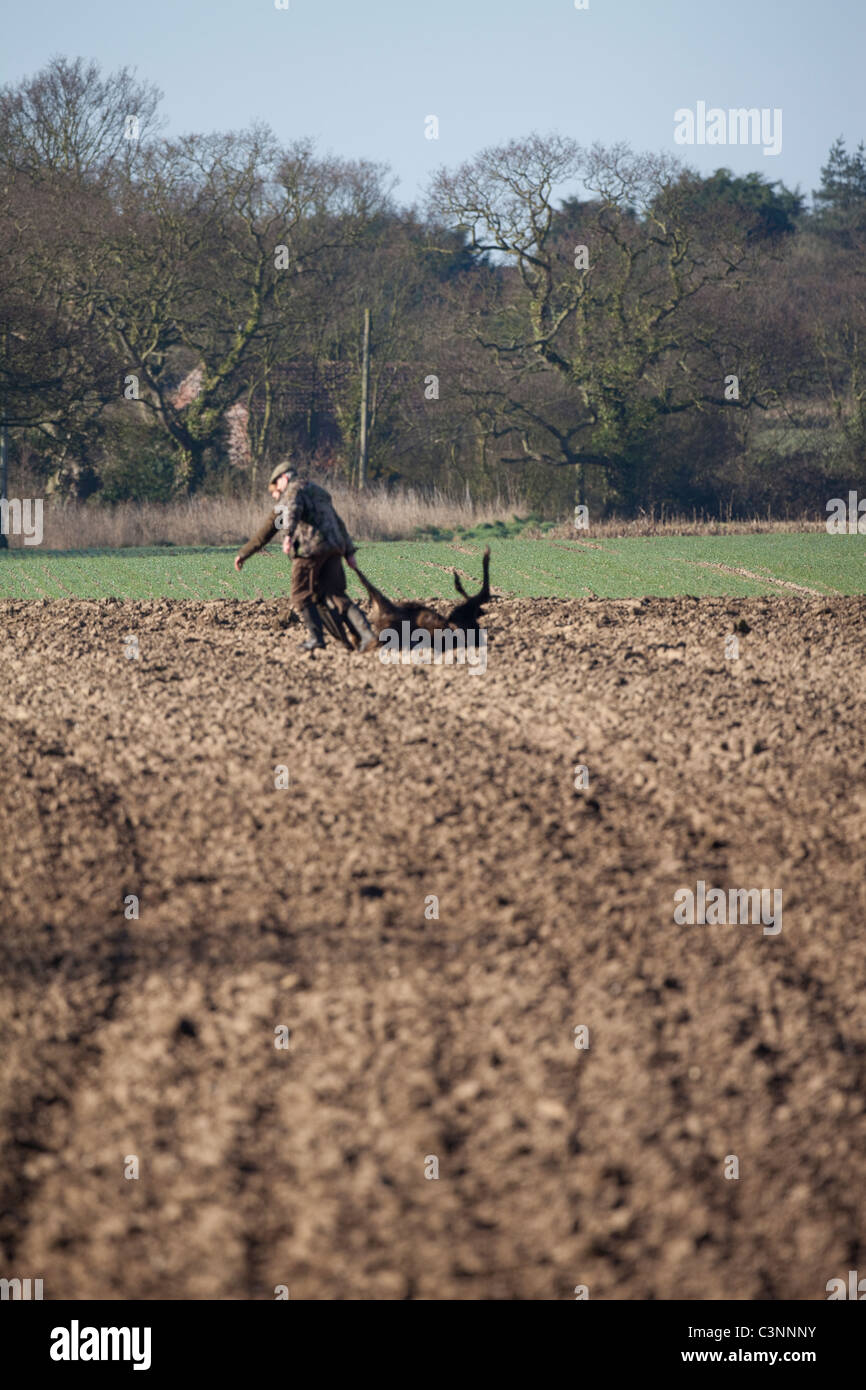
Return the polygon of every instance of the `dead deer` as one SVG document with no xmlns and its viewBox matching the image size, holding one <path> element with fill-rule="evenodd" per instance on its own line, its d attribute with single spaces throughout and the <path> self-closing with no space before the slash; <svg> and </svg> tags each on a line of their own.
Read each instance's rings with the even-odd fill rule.
<svg viewBox="0 0 866 1390">
<path fill-rule="evenodd" d="M 466 602 L 455 606 L 448 615 L 447 623 L 451 628 L 467 631 L 477 627 L 478 618 L 483 614 L 484 606 L 490 601 L 489 574 L 489 559 L 490 551 L 488 546 L 484 551 L 482 560 L 483 576 L 482 587 L 476 595 L 471 596 L 467 594 L 456 570 L 453 571 L 455 586 Z"/>
<path fill-rule="evenodd" d="M 371 599 L 371 623 L 377 635 L 388 628 L 402 631 L 402 623 L 407 622 L 412 630 L 421 628 L 431 633 L 449 629 L 468 632 L 476 628 L 485 606 L 490 601 L 489 574 L 489 545 L 483 553 L 483 584 L 477 595 L 468 595 L 455 569 L 454 576 L 455 587 L 465 601 L 455 606 L 445 618 L 425 605 L 412 603 L 398 604 L 391 600 L 373 585 L 356 565 L 354 570 Z"/>
</svg>

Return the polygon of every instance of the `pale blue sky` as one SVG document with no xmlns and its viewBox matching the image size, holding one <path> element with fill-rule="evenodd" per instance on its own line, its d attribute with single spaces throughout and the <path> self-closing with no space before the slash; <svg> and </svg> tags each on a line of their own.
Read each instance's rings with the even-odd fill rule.
<svg viewBox="0 0 866 1390">
<path fill-rule="evenodd" d="M 6 8 L 0 75 L 4 83 L 34 72 L 55 54 L 93 58 L 109 69 L 128 64 L 162 88 L 169 133 L 237 128 L 262 119 L 285 141 L 304 135 L 315 137 L 321 151 L 388 162 L 400 180 L 396 196 L 405 203 L 420 199 L 432 168 L 456 164 L 484 146 L 530 132 L 557 130 L 582 142 L 627 140 L 637 149 L 668 149 L 706 173 L 723 164 L 742 174 L 754 168 L 811 194 L 833 138 L 844 132 L 850 147 L 866 136 L 866 0 L 590 0 L 589 11 L 578 11 L 571 0 L 289 0 L 289 10 L 276 10 L 273 0 L 150 0 L 119 5 L 118 0 L 33 0 Z M 710 106 L 783 108 L 783 148 L 775 158 L 749 146 L 679 147 L 673 142 L 673 111 L 702 101 Z M 439 140 L 424 139 L 424 118 L 433 113 L 440 119 Z"/>
</svg>

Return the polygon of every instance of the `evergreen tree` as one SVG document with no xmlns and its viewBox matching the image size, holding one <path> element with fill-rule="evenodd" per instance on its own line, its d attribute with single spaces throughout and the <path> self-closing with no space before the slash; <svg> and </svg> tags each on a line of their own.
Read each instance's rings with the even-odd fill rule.
<svg viewBox="0 0 866 1390">
<path fill-rule="evenodd" d="M 844 138 L 840 136 L 832 145 L 826 165 L 821 168 L 822 186 L 813 193 L 816 214 L 821 220 L 836 222 L 846 221 L 866 208 L 866 148 L 862 140 L 853 154 L 848 155 Z"/>
</svg>

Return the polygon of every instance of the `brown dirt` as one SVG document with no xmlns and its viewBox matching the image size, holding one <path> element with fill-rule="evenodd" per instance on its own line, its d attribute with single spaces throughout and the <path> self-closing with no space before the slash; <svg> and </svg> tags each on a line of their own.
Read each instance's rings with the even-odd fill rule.
<svg viewBox="0 0 866 1390">
<path fill-rule="evenodd" d="M 620 602 L 505 601 L 492 606 L 488 671 L 390 666 L 335 650 L 303 659 L 275 603 L 2 602 L 0 917 L 2 921 L 0 1230 L 4 1276 L 44 1277 L 46 1298 L 264 1298 L 284 1283 L 294 1298 L 567 1299 L 584 1283 L 593 1299 L 825 1298 L 826 1280 L 865 1266 L 866 1041 L 864 599 L 771 599 Z M 783 889 L 783 932 L 771 938 L 757 925 L 675 926 L 673 891 L 701 879 L 715 886 Z M 725 660 L 725 635 L 745 616 L 739 661 Z M 124 658 L 122 635 L 137 632 L 140 659 Z M 589 791 L 574 790 L 574 764 L 589 766 Z M 290 790 L 274 788 L 276 764 L 291 767 Z M 575 1025 L 590 1028 L 590 1049 L 574 1049 Z M 140 919 L 123 918 L 127 894 L 140 897 Z M 439 920 L 425 920 L 425 897 L 439 896 Z M 140 1179 L 124 1179 L 126 1156 L 138 1155 Z M 726 1154 L 739 1158 L 739 1180 L 724 1178 Z M 426 1155 L 438 1156 L 439 1180 L 425 1180 Z M 287 1051 L 273 1045 L 280 1024 L 292 1030 Z"/>
</svg>

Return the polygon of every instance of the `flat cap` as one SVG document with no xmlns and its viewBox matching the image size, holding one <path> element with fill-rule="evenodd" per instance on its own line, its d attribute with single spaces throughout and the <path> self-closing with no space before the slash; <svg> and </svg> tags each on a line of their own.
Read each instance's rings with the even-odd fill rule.
<svg viewBox="0 0 866 1390">
<path fill-rule="evenodd" d="M 283 474 L 288 474 L 290 480 L 297 477 L 297 472 L 288 459 L 285 459 L 276 465 L 269 479 L 268 486 L 272 486 Z"/>
</svg>

